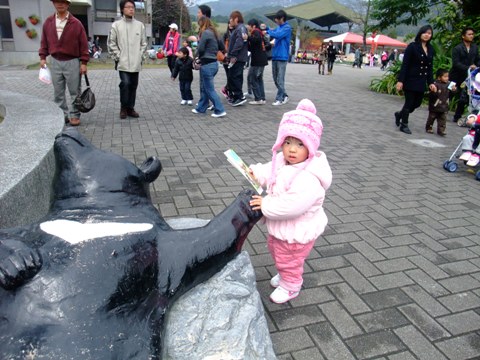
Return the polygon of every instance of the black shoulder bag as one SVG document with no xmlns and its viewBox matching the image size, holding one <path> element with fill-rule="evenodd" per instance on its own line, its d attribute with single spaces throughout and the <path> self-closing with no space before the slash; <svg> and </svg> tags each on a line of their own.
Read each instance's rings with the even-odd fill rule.
<svg viewBox="0 0 480 360">
<path fill-rule="evenodd" d="M 86 72 L 84 75 L 86 84 L 87 86 L 85 90 L 75 98 L 74 103 L 76 107 L 80 112 L 85 113 L 86 113 L 92 110 L 95 106 L 96 100 L 95 101 L 95 96 L 93 92 L 90 87 L 89 81 Z"/>
</svg>

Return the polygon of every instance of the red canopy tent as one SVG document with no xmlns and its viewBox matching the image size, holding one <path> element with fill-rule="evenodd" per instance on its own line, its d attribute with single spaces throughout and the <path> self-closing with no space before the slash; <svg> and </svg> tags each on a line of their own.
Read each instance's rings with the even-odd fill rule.
<svg viewBox="0 0 480 360">
<path fill-rule="evenodd" d="M 354 33 L 348 32 L 341 34 L 322 40 L 325 42 L 327 42 L 331 41 L 335 43 L 340 43 L 344 44 L 349 43 L 358 44 L 363 43 L 363 39 L 362 36 Z"/>
<path fill-rule="evenodd" d="M 379 34 L 374 37 L 375 38 L 369 37 L 366 39 L 366 43 L 370 45 L 371 45 L 373 41 L 377 46 L 398 47 L 402 48 L 406 48 L 407 44 L 395 39 L 388 37 L 389 36 Z"/>
</svg>

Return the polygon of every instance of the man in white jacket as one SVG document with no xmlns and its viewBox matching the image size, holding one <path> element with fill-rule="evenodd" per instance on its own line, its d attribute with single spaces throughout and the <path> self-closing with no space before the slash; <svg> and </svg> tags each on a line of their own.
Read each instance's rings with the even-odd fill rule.
<svg viewBox="0 0 480 360">
<path fill-rule="evenodd" d="M 134 109 L 136 97 L 136 90 L 138 86 L 139 73 L 146 53 L 147 44 L 145 27 L 143 23 L 134 19 L 135 11 L 135 4 L 133 0 L 122 0 L 120 3 L 120 10 L 122 14 L 122 18 L 114 22 L 111 29 L 108 40 L 108 50 L 110 55 L 115 62 L 115 69 L 119 71 L 120 79 L 120 99 L 121 105 L 120 118 L 124 120 L 128 116 L 138 118 L 139 114 Z"/>
</svg>

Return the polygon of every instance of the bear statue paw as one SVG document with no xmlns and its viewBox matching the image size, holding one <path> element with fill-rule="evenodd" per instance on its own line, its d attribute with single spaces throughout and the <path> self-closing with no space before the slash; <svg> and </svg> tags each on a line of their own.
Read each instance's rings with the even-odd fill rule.
<svg viewBox="0 0 480 360">
<path fill-rule="evenodd" d="M 6 290 L 12 290 L 17 288 L 36 275 L 41 269 L 43 262 L 42 256 L 38 250 L 29 247 L 22 242 L 17 240 L 5 239 L 7 240 L 0 240 L 0 287 Z"/>
</svg>

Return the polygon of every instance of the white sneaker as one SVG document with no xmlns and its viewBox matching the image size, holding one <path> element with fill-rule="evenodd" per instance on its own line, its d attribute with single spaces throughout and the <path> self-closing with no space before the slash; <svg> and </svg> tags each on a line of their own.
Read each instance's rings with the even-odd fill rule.
<svg viewBox="0 0 480 360">
<path fill-rule="evenodd" d="M 192 106 L 193 104 L 192 100 L 188 100 L 187 103 L 189 106 Z"/>
<path fill-rule="evenodd" d="M 470 151 L 466 151 L 464 152 L 463 152 L 459 158 L 459 160 L 468 161 L 470 157 L 472 154 L 472 152 Z"/>
<path fill-rule="evenodd" d="M 478 165 L 480 161 L 480 155 L 475 153 L 471 155 L 467 163 L 465 164 L 468 166 L 473 166 L 473 167 Z"/>
<path fill-rule="evenodd" d="M 299 292 L 295 292 L 286 290 L 284 289 L 280 286 L 278 286 L 272 293 L 270 296 L 270 300 L 275 303 L 280 304 L 282 304 L 291 300 L 295 298 L 299 295 Z"/>
<path fill-rule="evenodd" d="M 186 105 L 187 104 L 187 100 L 182 100 L 180 104 L 182 105 Z"/>
<path fill-rule="evenodd" d="M 208 107 L 207 110 L 213 111 L 215 109 L 214 105 L 212 105 Z"/>
<path fill-rule="evenodd" d="M 218 114 L 214 113 L 211 114 L 212 117 L 217 118 L 223 117 L 227 115 L 227 114 L 224 110 L 224 112 Z"/>
<path fill-rule="evenodd" d="M 195 109 L 192 109 L 192 113 L 196 114 L 200 114 L 202 113 L 197 110 L 197 109 L 193 108 Z"/>
<path fill-rule="evenodd" d="M 272 279 L 271 277 L 270 284 L 271 286 L 275 288 L 277 288 L 279 286 L 281 278 L 279 274 L 276 274 Z"/>
<path fill-rule="evenodd" d="M 288 95 L 287 97 L 286 95 L 282 103 L 284 104 L 288 103 L 289 99 Z"/>
<path fill-rule="evenodd" d="M 283 102 L 282 102 L 278 100 L 277 100 L 271 104 L 274 106 L 278 106 L 283 105 Z"/>
<path fill-rule="evenodd" d="M 250 101 L 249 104 L 254 105 L 264 105 L 265 103 L 265 101 L 261 100 L 256 101 L 254 100 L 255 101 Z"/>
</svg>

